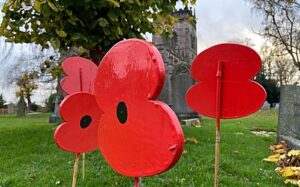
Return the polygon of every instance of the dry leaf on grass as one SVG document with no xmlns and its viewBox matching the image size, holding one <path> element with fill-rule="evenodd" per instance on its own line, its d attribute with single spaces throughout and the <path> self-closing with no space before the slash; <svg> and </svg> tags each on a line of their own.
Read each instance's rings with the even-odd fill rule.
<svg viewBox="0 0 300 187">
<path fill-rule="evenodd" d="M 289 183 L 294 185 L 298 185 L 298 187 L 300 187 L 300 181 L 299 180 L 291 179 L 287 179 L 284 181 L 286 185 L 287 184 Z"/>
<path fill-rule="evenodd" d="M 291 178 L 296 176 L 296 174 L 294 170 L 293 171 L 293 167 L 285 167 L 280 169 L 277 171 L 280 175 L 281 175 L 286 178 Z"/>
<path fill-rule="evenodd" d="M 197 138 L 192 137 L 191 138 L 187 138 L 183 141 L 186 143 L 188 143 L 188 142 L 193 144 L 197 144 L 199 142 L 195 139 Z"/>
<path fill-rule="evenodd" d="M 280 167 L 278 167 L 274 170 L 279 174 L 285 179 L 284 183 L 288 183 L 299 186 L 300 187 L 300 150 L 292 150 L 288 151 L 288 146 L 286 142 L 282 141 L 278 143 L 278 144 L 270 146 L 268 149 L 272 151 L 273 155 L 270 156 L 262 160 L 275 163 Z"/>
<path fill-rule="evenodd" d="M 287 147 L 287 143 L 284 141 L 280 141 L 278 144 L 272 145 L 269 147 L 269 150 L 274 154 L 278 154 L 276 153 L 283 154 L 287 153 L 288 149 Z"/>
<path fill-rule="evenodd" d="M 288 152 L 288 156 L 298 156 L 296 157 L 300 158 L 300 150 L 291 150 Z"/>
<path fill-rule="evenodd" d="M 272 155 L 264 159 L 263 160 L 263 161 L 277 163 L 279 161 L 280 155 L 281 154 L 275 154 L 273 155 Z"/>
</svg>

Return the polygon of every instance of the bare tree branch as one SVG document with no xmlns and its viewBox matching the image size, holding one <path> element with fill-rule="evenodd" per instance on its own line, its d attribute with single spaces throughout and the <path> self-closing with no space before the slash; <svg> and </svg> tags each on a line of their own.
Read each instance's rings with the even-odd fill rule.
<svg viewBox="0 0 300 187">
<path fill-rule="evenodd" d="M 287 51 L 294 65 L 300 70 L 300 48 L 299 50 L 300 44 L 300 5 L 299 0 L 250 0 L 254 5 L 254 7 L 258 12 L 263 13 L 265 19 L 264 19 L 263 23 L 264 29 L 259 34 L 264 37 L 270 41 L 275 46 L 282 46 L 282 49 Z"/>
</svg>

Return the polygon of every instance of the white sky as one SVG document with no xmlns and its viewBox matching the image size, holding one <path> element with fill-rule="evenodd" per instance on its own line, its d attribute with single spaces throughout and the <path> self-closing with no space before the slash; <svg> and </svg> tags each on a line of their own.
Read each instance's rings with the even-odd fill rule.
<svg viewBox="0 0 300 187">
<path fill-rule="evenodd" d="M 258 53 L 263 40 L 252 31 L 258 31 L 261 26 L 261 18 L 252 12 L 251 5 L 244 0 L 197 0 L 196 8 L 197 26 L 198 53 L 209 47 L 220 43 L 227 42 L 234 39 L 239 39 L 250 38 L 255 45 L 254 48 Z M 17 102 L 14 89 L 10 84 L 10 86 L 4 85 L 5 78 L 7 75 L 8 69 L 16 63 L 22 63 L 22 58 L 30 51 L 37 51 L 33 48 L 28 46 L 23 46 L 19 45 L 14 52 L 14 54 L 10 56 L 4 61 L 3 56 L 6 50 L 3 38 L 0 38 L 0 94 L 2 93 L 7 101 L 12 102 Z M 41 90 L 37 90 L 31 99 L 38 103 L 43 103 L 50 93 L 49 91 Z M 1 21 L 3 14 L 0 12 L 0 21 Z M 0 6 L 2 1 L 4 0 L 0 0 Z"/>
<path fill-rule="evenodd" d="M 262 38 L 252 31 L 258 31 L 261 27 L 261 18 L 255 14 L 252 10 L 252 5 L 245 0 L 197 0 L 196 8 L 197 24 L 198 50 L 199 53 L 208 47 L 221 43 L 226 42 L 230 40 L 240 38 L 238 39 L 248 38 L 252 39 L 253 43 L 255 44 L 254 49 L 258 52 L 263 42 Z"/>
</svg>

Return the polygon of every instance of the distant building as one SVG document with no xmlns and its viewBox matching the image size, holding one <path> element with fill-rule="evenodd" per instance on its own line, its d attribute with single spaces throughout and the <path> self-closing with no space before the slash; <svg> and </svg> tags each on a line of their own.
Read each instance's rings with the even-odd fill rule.
<svg viewBox="0 0 300 187">
<path fill-rule="evenodd" d="M 186 7 L 184 9 L 180 9 L 172 13 L 172 15 L 179 18 L 179 22 L 176 22 L 173 27 L 173 37 L 169 38 L 163 35 L 153 35 L 153 42 L 160 52 L 163 58 L 165 64 L 166 70 L 166 78 L 163 90 L 159 97 L 159 99 L 169 104 L 179 117 L 184 118 L 192 117 L 196 115 L 191 109 L 189 109 L 185 102 L 185 94 L 187 90 L 193 83 L 189 73 L 190 66 L 197 54 L 196 21 L 190 21 L 189 17 L 195 16 L 192 11 Z"/>
</svg>

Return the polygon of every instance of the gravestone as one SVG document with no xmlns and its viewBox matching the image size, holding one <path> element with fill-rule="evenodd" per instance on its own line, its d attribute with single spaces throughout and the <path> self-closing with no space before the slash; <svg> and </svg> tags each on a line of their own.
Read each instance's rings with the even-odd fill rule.
<svg viewBox="0 0 300 187">
<path fill-rule="evenodd" d="M 279 103 L 275 103 L 275 107 L 274 108 L 275 110 L 279 110 L 280 104 Z"/>
<path fill-rule="evenodd" d="M 11 103 L 9 103 L 8 106 L 8 114 L 16 114 L 16 108 L 15 104 Z"/>
<path fill-rule="evenodd" d="M 282 86 L 280 96 L 279 122 L 278 129 L 278 137 L 277 135 L 278 140 L 285 140 L 291 148 L 294 148 L 299 149 L 300 147 L 300 87 L 295 85 L 290 85 L 288 86 Z"/>
<path fill-rule="evenodd" d="M 23 96 L 21 96 L 18 103 L 17 108 L 17 116 L 25 116 L 26 112 L 26 103 Z"/>
<path fill-rule="evenodd" d="M 261 108 L 261 110 L 269 110 L 271 105 L 270 105 L 266 100 Z"/>
</svg>

